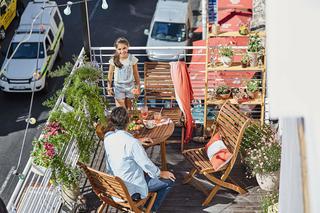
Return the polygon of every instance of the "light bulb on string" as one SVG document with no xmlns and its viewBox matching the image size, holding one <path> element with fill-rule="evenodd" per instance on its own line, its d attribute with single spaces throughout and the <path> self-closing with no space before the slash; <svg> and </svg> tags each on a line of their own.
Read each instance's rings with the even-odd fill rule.
<svg viewBox="0 0 320 213">
<path fill-rule="evenodd" d="M 69 2 L 68 0 L 67 5 L 63 12 L 64 12 L 65 15 L 70 15 L 71 13 L 71 5 L 73 4 L 70 0 Z"/>
<path fill-rule="evenodd" d="M 32 125 L 36 123 L 36 119 L 32 117 L 29 119 L 27 118 L 25 121 L 30 123 Z"/>
<path fill-rule="evenodd" d="M 106 10 L 106 8 L 107 10 L 109 6 L 108 5 L 108 4 L 106 0 L 102 0 L 102 9 Z"/>
</svg>

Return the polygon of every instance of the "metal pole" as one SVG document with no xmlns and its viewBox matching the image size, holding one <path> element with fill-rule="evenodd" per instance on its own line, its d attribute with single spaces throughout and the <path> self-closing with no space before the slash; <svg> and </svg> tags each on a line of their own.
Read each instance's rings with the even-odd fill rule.
<svg viewBox="0 0 320 213">
<path fill-rule="evenodd" d="M 90 37 L 90 30 L 88 14 L 88 9 L 87 0 L 84 0 L 84 2 L 85 3 L 81 4 L 81 14 L 83 30 L 83 43 L 86 56 L 90 59 L 91 40 Z"/>
<path fill-rule="evenodd" d="M 208 5 L 208 0 L 203 0 L 201 1 L 202 7 L 202 39 L 205 40 L 207 36 L 207 19 L 208 9 L 207 11 Z"/>
</svg>

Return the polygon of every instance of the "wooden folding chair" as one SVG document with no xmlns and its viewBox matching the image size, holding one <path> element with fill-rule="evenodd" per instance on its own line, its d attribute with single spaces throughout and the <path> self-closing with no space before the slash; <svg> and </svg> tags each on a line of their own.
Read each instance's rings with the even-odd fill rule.
<svg viewBox="0 0 320 213">
<path fill-rule="evenodd" d="M 138 213 L 144 212 L 149 213 L 156 199 L 157 193 L 153 192 L 149 192 L 147 197 L 143 199 L 137 201 L 133 201 L 123 181 L 118 177 L 109 175 L 103 172 L 98 171 L 92 168 L 88 167 L 84 164 L 80 162 L 76 163 L 83 169 L 92 186 L 93 190 L 103 203 L 99 208 L 98 211 L 100 213 L 107 207 L 107 212 L 109 205 L 115 208 L 123 211 L 127 211 L 131 212 Z M 121 202 L 117 202 L 112 199 L 114 197 L 124 200 Z M 143 211 L 143 206 L 145 205 L 148 200 L 149 200 L 148 206 Z"/>
<path fill-rule="evenodd" d="M 170 70 L 170 64 L 167 62 L 144 62 L 144 104 L 147 105 L 148 101 L 154 100 L 155 101 L 159 100 L 162 101 L 170 101 L 171 105 L 171 108 L 166 108 L 162 110 L 162 115 L 170 118 L 175 124 L 175 128 L 181 128 L 181 148 L 183 151 L 185 128 L 183 114 L 177 104 L 174 108 L 173 105 L 176 99 L 175 96 L 175 92 Z M 160 111 L 161 107 L 154 108 L 148 107 L 153 111 Z"/>
<path fill-rule="evenodd" d="M 227 188 L 235 191 L 241 194 L 246 193 L 246 191 L 234 183 L 230 183 L 226 182 L 226 178 L 227 179 L 235 163 L 239 151 L 240 145 L 245 129 L 249 122 L 249 119 L 244 115 L 233 105 L 227 100 L 222 106 L 219 112 L 216 122 L 216 127 L 213 133 L 219 132 L 220 135 L 224 143 L 232 154 L 232 159 L 222 168 L 217 171 L 214 170 L 207 156 L 205 148 L 191 149 L 184 151 L 183 154 L 188 161 L 192 164 L 193 168 L 190 172 L 185 178 L 184 183 L 188 183 L 197 173 L 202 174 L 210 181 L 212 181 L 215 185 L 210 193 L 206 192 L 207 196 L 205 200 L 202 204 L 203 206 L 207 206 L 220 188 L 221 187 Z M 217 177 L 213 176 L 213 174 L 221 171 L 221 176 Z"/>
</svg>

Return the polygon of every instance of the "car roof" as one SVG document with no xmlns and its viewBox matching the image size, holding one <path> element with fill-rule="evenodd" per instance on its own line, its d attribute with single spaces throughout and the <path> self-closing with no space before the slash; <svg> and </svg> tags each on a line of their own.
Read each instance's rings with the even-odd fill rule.
<svg viewBox="0 0 320 213">
<path fill-rule="evenodd" d="M 44 33 L 40 33 L 36 31 L 32 33 L 30 37 L 27 41 L 28 42 L 43 42 L 45 37 L 45 34 Z M 29 36 L 25 33 L 21 33 L 23 34 L 17 33 L 13 36 L 12 42 L 21 42 L 21 41 L 26 39 Z"/>
<path fill-rule="evenodd" d="M 25 25 L 30 26 L 35 18 L 39 13 L 42 9 L 42 7 L 45 7 L 44 12 L 35 20 L 34 24 L 37 25 L 44 24 L 42 25 L 50 24 L 50 19 L 52 14 L 55 10 L 57 5 L 56 2 L 50 1 L 48 1 L 44 3 L 42 2 L 29 2 L 22 15 L 21 18 L 20 22 L 19 27 Z"/>
<path fill-rule="evenodd" d="M 154 21 L 158 21 L 180 23 L 185 23 L 186 19 L 188 15 L 188 1 L 168 0 L 159 0 L 157 4 L 156 9 L 154 15 Z"/>
</svg>

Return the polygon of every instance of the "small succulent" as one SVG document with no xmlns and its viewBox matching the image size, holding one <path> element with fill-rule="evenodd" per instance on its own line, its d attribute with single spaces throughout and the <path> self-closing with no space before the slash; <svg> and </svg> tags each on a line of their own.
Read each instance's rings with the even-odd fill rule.
<svg viewBox="0 0 320 213">
<path fill-rule="evenodd" d="M 229 94 L 230 92 L 230 88 L 226 85 L 221 85 L 217 87 L 216 92 L 217 95 Z"/>
<path fill-rule="evenodd" d="M 260 80 L 251 80 L 249 81 L 248 81 L 246 86 L 246 90 L 250 92 L 255 92 L 259 90 L 260 82 Z"/>
<path fill-rule="evenodd" d="M 232 57 L 233 55 L 233 51 L 231 47 L 229 46 L 222 46 L 220 47 L 219 48 L 219 55 L 221 56 Z"/>
<path fill-rule="evenodd" d="M 249 60 L 249 56 L 246 54 L 242 56 L 241 61 L 242 64 L 248 64 L 250 59 Z"/>
</svg>

